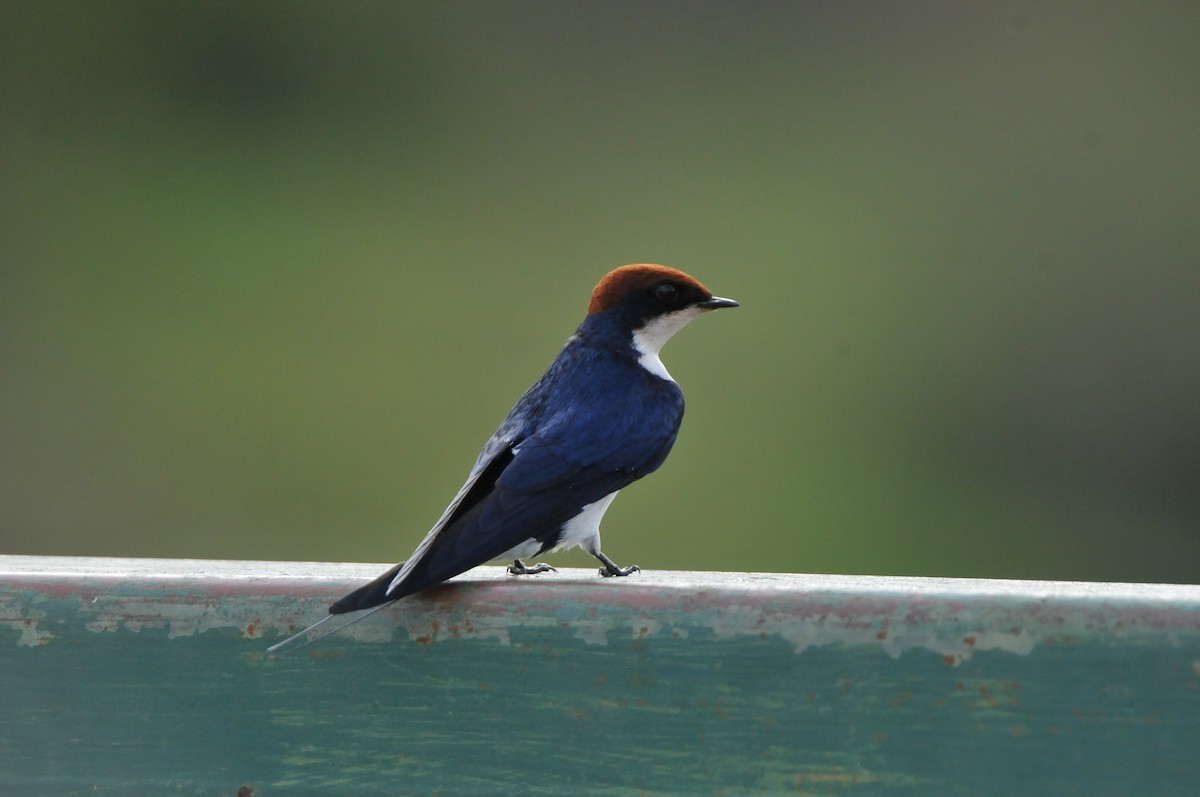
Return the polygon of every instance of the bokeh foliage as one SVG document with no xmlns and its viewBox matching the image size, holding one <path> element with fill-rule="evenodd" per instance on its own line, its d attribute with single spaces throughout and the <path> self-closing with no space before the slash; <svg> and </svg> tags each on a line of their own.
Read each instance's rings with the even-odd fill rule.
<svg viewBox="0 0 1200 797">
<path fill-rule="evenodd" d="M 1129 3 L 55 2 L 0 3 L 0 552 L 387 561 L 404 557 L 455 492 L 486 436 L 579 322 L 592 284 L 613 265 L 649 261 L 682 267 L 744 307 L 699 320 L 668 346 L 663 358 L 690 398 L 681 439 L 663 471 L 624 492 L 605 520 L 606 550 L 645 567 L 1188 581 L 1200 578 L 1200 15 L 1191 3 Z"/>
</svg>

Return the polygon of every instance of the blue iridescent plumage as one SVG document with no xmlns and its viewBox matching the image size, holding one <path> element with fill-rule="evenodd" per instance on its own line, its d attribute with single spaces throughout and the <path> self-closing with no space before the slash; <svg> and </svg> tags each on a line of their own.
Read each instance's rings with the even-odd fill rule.
<svg viewBox="0 0 1200 797">
<path fill-rule="evenodd" d="M 684 395 L 659 360 L 658 352 L 667 339 L 700 313 L 738 304 L 712 295 L 703 285 L 681 271 L 658 265 L 631 265 L 611 271 L 594 289 L 587 316 L 544 375 L 523 395 L 482 450 L 466 482 L 409 559 L 331 605 L 331 615 L 378 607 L 439 583 L 483 563 L 503 558 L 514 562 L 509 571 L 518 574 L 553 570 L 547 565 L 525 566 L 523 558 L 578 545 L 602 562 L 601 575 L 625 577 L 639 568 L 618 566 L 600 550 L 599 522 L 616 492 L 660 467 L 674 444 L 684 412 Z M 317 628 L 313 626 L 271 648 L 283 648 Z"/>
</svg>

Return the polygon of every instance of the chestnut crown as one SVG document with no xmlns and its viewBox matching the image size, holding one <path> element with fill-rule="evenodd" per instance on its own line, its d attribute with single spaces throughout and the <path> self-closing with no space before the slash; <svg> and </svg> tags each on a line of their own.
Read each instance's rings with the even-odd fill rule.
<svg viewBox="0 0 1200 797">
<path fill-rule="evenodd" d="M 659 316 L 691 308 L 704 310 L 738 306 L 735 301 L 714 297 L 709 289 L 693 277 L 680 270 L 656 264 L 633 264 L 617 268 L 603 277 L 593 291 L 588 309 L 589 314 L 601 313 L 617 308 L 624 308 L 627 314 L 643 322 Z"/>
</svg>

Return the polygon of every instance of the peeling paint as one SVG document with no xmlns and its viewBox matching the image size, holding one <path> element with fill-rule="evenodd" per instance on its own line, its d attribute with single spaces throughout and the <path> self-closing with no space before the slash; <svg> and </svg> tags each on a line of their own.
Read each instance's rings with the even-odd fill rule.
<svg viewBox="0 0 1200 797">
<path fill-rule="evenodd" d="M 517 634 L 559 627 L 590 647 L 638 639 L 695 639 L 698 632 L 723 640 L 751 637 L 783 640 L 797 654 L 823 646 L 874 647 L 894 659 L 914 650 L 934 653 L 946 666 L 956 667 L 983 652 L 997 651 L 1026 657 L 1040 645 L 1071 644 L 1075 637 L 1100 634 L 1123 637 L 1152 632 L 1176 645 L 1200 631 L 1200 611 L 1162 600 L 1162 589 L 1151 589 L 1141 604 L 1124 594 L 1132 585 L 1119 585 L 1122 601 L 1106 600 L 1097 586 L 1040 584 L 1025 597 L 1008 582 L 783 576 L 732 574 L 643 574 L 619 584 L 597 581 L 591 571 L 564 571 L 560 576 L 521 580 L 498 577 L 501 568 L 481 568 L 447 585 L 426 591 L 340 632 L 340 638 L 373 644 L 390 643 L 398 636 L 423 645 L 463 639 L 490 640 L 511 647 Z M 45 646 L 56 638 L 43 625 L 45 601 L 68 601 L 85 629 L 98 634 L 165 630 L 167 640 L 184 639 L 211 631 L 233 629 L 243 638 L 273 640 L 320 619 L 328 602 L 377 570 L 376 566 L 329 566 L 321 579 L 282 572 L 264 576 L 245 563 L 171 563 L 158 568 L 140 562 L 122 577 L 114 565 L 99 575 L 75 572 L 9 578 L 21 591 L 5 595 L 0 605 L 0 624 L 15 632 L 19 647 Z M 1200 589 L 1179 594 L 1200 604 Z M 980 601 L 989 585 L 997 595 Z"/>
<path fill-rule="evenodd" d="M 137 633 L 147 630 L 167 629 L 167 639 L 185 638 L 212 630 L 234 628 L 245 636 L 247 629 L 258 627 L 260 609 L 252 603 L 239 600 L 224 600 L 174 595 L 158 597 L 129 597 L 108 594 L 89 601 L 81 613 L 93 617 L 83 625 L 89 631 L 96 633 L 113 633 L 121 630 Z"/>
<path fill-rule="evenodd" d="M 39 619 L 30 616 L 16 619 L 0 618 L 0 626 L 4 626 L 18 634 L 16 642 L 18 647 L 37 647 L 48 644 L 54 639 L 54 635 L 46 631 L 39 629 Z M 40 613 L 44 617 L 44 612 Z"/>
<path fill-rule="evenodd" d="M 443 594 L 433 601 L 410 601 L 395 608 L 398 626 L 410 641 L 429 643 L 452 639 L 492 639 L 509 646 L 515 629 L 535 630 L 564 624 L 572 630 L 572 636 L 590 645 L 607 645 L 614 640 L 666 637 L 674 639 L 691 637 L 697 630 L 707 630 L 720 640 L 751 636 L 783 639 L 799 655 L 812 648 L 831 645 L 876 647 L 894 659 L 912 650 L 936 653 L 949 666 L 954 667 L 985 651 L 1000 651 L 1025 657 L 1034 651 L 1040 638 L 1034 630 L 1013 626 L 988 631 L 981 626 L 965 629 L 925 608 L 914 621 L 912 611 L 898 603 L 888 614 L 878 614 L 879 606 L 857 614 L 835 611 L 807 612 L 794 606 L 773 609 L 756 603 L 714 605 L 658 603 L 662 618 L 643 613 L 578 611 L 578 603 L 561 597 L 559 606 L 541 604 L 544 614 L 534 614 L 534 607 L 506 605 L 498 594 L 496 603 L 475 603 L 491 596 L 463 596 L 460 601 Z M 390 642 L 393 636 L 383 622 L 376 624 L 359 624 L 346 630 L 347 637 L 363 642 Z M 443 624 L 467 603 L 474 603 L 469 622 L 456 625 L 453 634 Z M 574 612 L 574 619 L 562 620 Z"/>
</svg>

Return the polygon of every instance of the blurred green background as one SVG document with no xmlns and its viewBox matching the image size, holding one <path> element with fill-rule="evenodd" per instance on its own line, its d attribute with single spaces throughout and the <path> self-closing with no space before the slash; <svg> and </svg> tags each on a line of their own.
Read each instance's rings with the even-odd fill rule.
<svg viewBox="0 0 1200 797">
<path fill-rule="evenodd" d="M 663 357 L 690 400 L 679 444 L 661 472 L 625 491 L 605 519 L 606 551 L 642 567 L 1167 581 L 1200 581 L 1200 4 L 1172 3 L 72 2 L 0 3 L 0 409 L 0 553 L 387 561 L 405 557 L 458 488 L 483 442 L 580 321 L 592 286 L 612 266 L 649 260 L 683 268 L 744 307 L 701 319 L 670 343 Z M 578 552 L 552 561 L 591 566 Z"/>
</svg>

